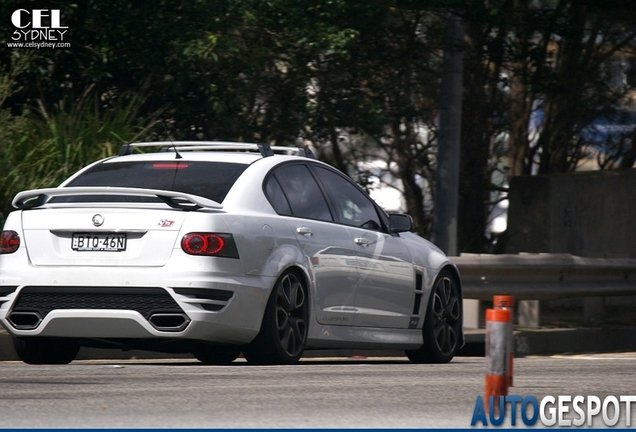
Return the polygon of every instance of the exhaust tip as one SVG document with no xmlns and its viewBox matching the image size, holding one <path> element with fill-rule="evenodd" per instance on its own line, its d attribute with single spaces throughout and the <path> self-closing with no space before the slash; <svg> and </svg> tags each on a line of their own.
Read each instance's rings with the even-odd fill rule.
<svg viewBox="0 0 636 432">
<path fill-rule="evenodd" d="M 13 312 L 9 315 L 8 320 L 12 326 L 19 330 L 29 330 L 37 328 L 41 322 L 42 318 L 38 312 Z"/>
<path fill-rule="evenodd" d="M 149 321 L 154 328 L 160 331 L 170 331 L 175 332 L 184 330 L 187 326 L 191 320 L 185 314 L 181 313 L 157 313 L 151 315 L 148 321 Z"/>
</svg>

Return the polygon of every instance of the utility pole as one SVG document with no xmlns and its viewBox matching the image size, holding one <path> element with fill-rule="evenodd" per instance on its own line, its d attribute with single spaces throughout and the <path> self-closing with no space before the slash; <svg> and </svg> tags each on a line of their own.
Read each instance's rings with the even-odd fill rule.
<svg viewBox="0 0 636 432">
<path fill-rule="evenodd" d="M 441 105 L 439 130 L 436 187 L 434 214 L 433 240 L 447 255 L 454 256 L 458 255 L 457 246 L 457 234 L 460 154 L 463 68 L 463 55 L 462 48 L 464 32 L 461 19 L 456 14 L 448 13 L 446 17 L 446 31 L 444 44 L 443 65 L 443 73 L 441 83 Z"/>
</svg>

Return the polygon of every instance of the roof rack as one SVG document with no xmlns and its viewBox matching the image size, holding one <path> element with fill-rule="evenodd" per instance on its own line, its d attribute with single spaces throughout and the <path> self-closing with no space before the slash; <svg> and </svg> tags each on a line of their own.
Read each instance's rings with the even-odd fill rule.
<svg viewBox="0 0 636 432">
<path fill-rule="evenodd" d="M 258 152 L 264 157 L 274 156 L 276 154 L 283 154 L 303 156 L 311 158 L 315 158 L 312 151 L 306 147 L 271 146 L 266 143 L 242 143 L 238 142 L 206 141 L 164 141 L 162 142 L 128 143 L 122 145 L 118 154 L 120 156 L 132 154 L 135 148 L 152 147 L 161 147 L 161 152 L 167 152 L 171 151 L 175 152 L 188 151 L 208 151 L 212 150 L 221 151 L 233 151 Z"/>
</svg>

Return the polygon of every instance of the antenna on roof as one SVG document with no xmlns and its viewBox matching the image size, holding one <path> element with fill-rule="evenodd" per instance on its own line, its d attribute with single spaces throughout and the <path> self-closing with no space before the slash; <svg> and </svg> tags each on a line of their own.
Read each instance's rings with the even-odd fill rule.
<svg viewBox="0 0 636 432">
<path fill-rule="evenodd" d="M 175 159 L 181 159 L 182 157 L 178 151 L 174 142 L 162 118 L 161 122 L 167 135 L 168 140 L 170 141 L 174 150 L 175 154 Z"/>
</svg>

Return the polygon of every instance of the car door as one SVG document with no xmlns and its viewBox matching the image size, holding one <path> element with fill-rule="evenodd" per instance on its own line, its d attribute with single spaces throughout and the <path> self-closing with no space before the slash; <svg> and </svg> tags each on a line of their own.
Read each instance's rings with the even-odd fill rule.
<svg viewBox="0 0 636 432">
<path fill-rule="evenodd" d="M 334 222 L 333 216 L 322 191 L 308 167 L 302 163 L 293 163 L 277 167 L 266 179 L 265 192 L 277 213 L 286 219 L 296 237 L 313 275 L 315 290 L 313 294 L 313 307 L 317 321 L 322 324 L 337 325 L 354 325 L 355 303 L 355 286 L 357 275 L 356 255 L 348 253 L 349 235 L 346 227 Z"/>
<path fill-rule="evenodd" d="M 398 235 L 389 234 L 375 204 L 357 185 L 337 172 L 317 165 L 314 170 L 328 194 L 336 220 L 347 227 L 349 242 L 347 254 L 355 254 L 356 260 L 357 276 L 355 286 L 355 307 L 356 311 L 355 322 L 356 326 L 408 328 L 414 308 L 415 297 L 415 272 L 410 254 Z"/>
</svg>

